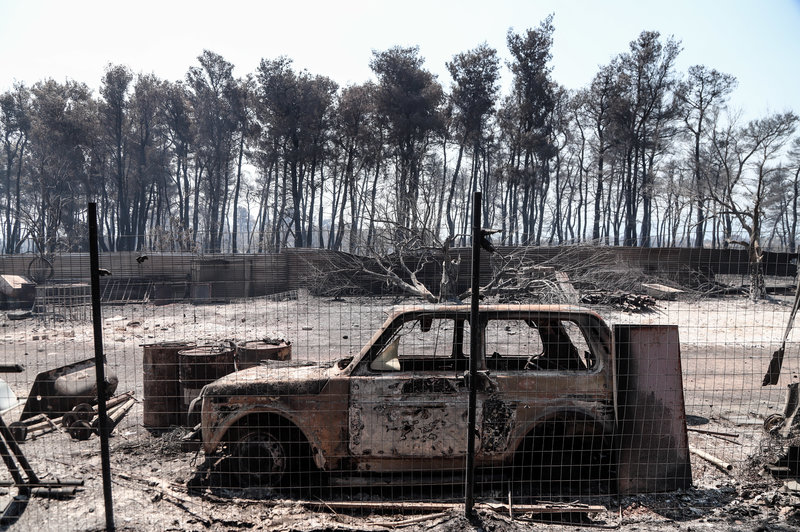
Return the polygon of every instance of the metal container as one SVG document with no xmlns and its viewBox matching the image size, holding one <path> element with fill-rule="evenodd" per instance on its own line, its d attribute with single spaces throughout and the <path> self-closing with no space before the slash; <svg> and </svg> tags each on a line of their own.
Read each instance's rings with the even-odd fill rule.
<svg viewBox="0 0 800 532">
<path fill-rule="evenodd" d="M 618 391 L 620 420 L 617 466 L 618 488 L 621 494 L 653 493 L 689 488 L 692 482 L 681 365 L 679 333 L 678 325 L 624 325 L 616 324 L 614 330 L 617 370 L 620 379 Z"/>
<path fill-rule="evenodd" d="M 183 424 L 185 414 L 178 376 L 178 352 L 195 347 L 194 342 L 165 342 L 161 343 L 143 345 L 143 425 L 149 429 L 164 430 L 171 426 Z"/>
<path fill-rule="evenodd" d="M 259 365 L 263 360 L 287 360 L 291 359 L 291 342 L 280 340 L 273 340 L 268 338 L 262 340 L 248 341 L 239 343 L 236 349 L 236 368 L 240 370 Z"/>
<path fill-rule="evenodd" d="M 45 414 L 51 418 L 60 417 L 78 404 L 83 403 L 95 404 L 98 398 L 96 378 L 95 359 L 91 358 L 39 373 L 35 379 L 20 417 L 21 421 L 41 413 Z M 102 395 L 107 398 L 113 395 L 118 383 L 117 376 L 106 366 L 105 373 L 105 389 Z"/>
<path fill-rule="evenodd" d="M 235 345 L 230 343 L 220 345 L 204 346 L 178 351 L 179 385 L 181 390 L 182 402 L 181 408 L 184 415 L 188 412 L 189 405 L 199 394 L 203 386 L 234 371 L 234 361 Z"/>
</svg>

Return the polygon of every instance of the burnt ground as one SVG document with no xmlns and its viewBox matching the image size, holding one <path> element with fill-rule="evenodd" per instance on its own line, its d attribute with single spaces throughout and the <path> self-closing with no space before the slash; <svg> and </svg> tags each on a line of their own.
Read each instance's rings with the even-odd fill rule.
<svg viewBox="0 0 800 532">
<path fill-rule="evenodd" d="M 467 521 L 461 507 L 421 513 L 414 491 L 402 491 L 403 509 L 392 508 L 397 492 L 351 489 L 345 495 L 349 502 L 387 503 L 384 510 L 345 510 L 329 502 L 345 494 L 334 489 L 304 493 L 281 493 L 252 489 L 222 489 L 203 477 L 209 462 L 201 452 L 182 450 L 179 440 L 185 428 L 155 436 L 142 427 L 142 403 L 137 404 L 116 428 L 110 440 L 115 522 L 119 530 L 434 530 L 573 530 L 590 526 L 628 530 L 794 530 L 800 528 L 800 496 L 790 489 L 794 484 L 763 474 L 763 465 L 780 456 L 784 444 L 765 435 L 761 427 L 765 416 L 783 409 L 785 385 L 797 371 L 798 344 L 792 335 L 781 385 L 761 388 L 761 376 L 782 334 L 789 308 L 786 300 L 754 304 L 735 299 L 660 303 L 659 311 L 646 315 L 627 315 L 608 309 L 599 311 L 610 322 L 678 323 L 681 336 L 687 422 L 690 429 L 730 433 L 730 438 L 689 431 L 689 443 L 733 464 L 733 471 L 725 472 L 692 454 L 693 488 L 666 494 L 580 499 L 582 503 L 603 505 L 607 509 L 589 519 L 562 514 L 560 523 L 543 524 L 517 513 L 510 517 L 502 489 L 488 489 L 479 495 L 476 518 Z M 202 343 L 225 339 L 250 340 L 268 336 L 293 340 L 293 358 L 328 361 L 357 352 L 385 318 L 391 304 L 411 302 L 388 299 L 323 300 L 302 294 L 298 299 L 279 301 L 264 299 L 209 305 L 173 304 L 160 307 L 138 304 L 104 308 L 104 345 L 110 368 L 120 379 L 118 391 L 132 391 L 142 399 L 142 344 L 189 339 Z M 79 479 L 85 483 L 75 496 L 63 499 L 32 497 L 13 527 L 22 530 L 103 530 L 105 522 L 98 437 L 76 442 L 63 433 L 51 432 L 21 446 L 42 480 Z M 85 316 L 64 316 L 68 319 L 35 319 L 0 323 L 0 364 L 23 363 L 26 372 L 4 376 L 17 395 L 25 395 L 37 372 L 93 356 L 92 329 Z M 459 490 L 428 491 L 427 501 L 460 501 Z M 0 487 L 0 504 L 9 503 L 17 491 Z"/>
</svg>

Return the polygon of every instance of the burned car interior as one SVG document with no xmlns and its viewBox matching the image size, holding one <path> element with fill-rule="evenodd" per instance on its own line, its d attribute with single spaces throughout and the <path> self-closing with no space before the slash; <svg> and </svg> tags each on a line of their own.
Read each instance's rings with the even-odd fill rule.
<svg viewBox="0 0 800 532">
<path fill-rule="evenodd" d="M 486 361 L 479 361 L 487 371 L 588 371 L 594 368 L 597 360 L 578 322 L 561 317 L 511 318 L 491 315 L 480 324 Z M 462 316 L 442 316 L 424 315 L 417 317 L 412 317 L 386 332 L 376 344 L 370 357 L 369 369 L 376 372 L 393 371 L 453 371 L 459 374 L 469 368 L 470 330 L 469 319 Z"/>
</svg>

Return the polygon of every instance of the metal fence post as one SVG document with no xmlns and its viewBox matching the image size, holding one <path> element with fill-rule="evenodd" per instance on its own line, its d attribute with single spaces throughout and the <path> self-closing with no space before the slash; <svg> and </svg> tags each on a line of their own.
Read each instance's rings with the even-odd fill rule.
<svg viewBox="0 0 800 532">
<path fill-rule="evenodd" d="M 480 343 L 479 304 L 480 275 L 481 209 L 481 192 L 475 192 L 473 200 L 472 262 L 471 267 L 471 295 L 469 381 L 468 427 L 465 496 L 465 513 L 468 519 L 473 516 L 474 497 L 474 475 L 477 394 L 477 374 Z"/>
<path fill-rule="evenodd" d="M 94 333 L 95 360 L 98 401 L 99 431 L 101 446 L 101 458 L 104 500 L 105 506 L 106 527 L 107 531 L 115 531 L 111 485 L 109 441 L 109 421 L 107 415 L 102 332 L 102 321 L 100 301 L 98 232 L 97 223 L 96 203 L 88 203 L 89 240 L 90 258 L 93 329 Z"/>
</svg>

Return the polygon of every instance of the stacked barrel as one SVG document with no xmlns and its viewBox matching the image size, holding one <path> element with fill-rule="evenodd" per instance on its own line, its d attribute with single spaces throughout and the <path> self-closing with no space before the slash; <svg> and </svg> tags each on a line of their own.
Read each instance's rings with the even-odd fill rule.
<svg viewBox="0 0 800 532">
<path fill-rule="evenodd" d="M 233 372 L 259 365 L 266 360 L 287 360 L 291 358 L 291 344 L 282 340 L 266 339 L 242 342 L 238 346 L 232 342 L 224 342 L 220 344 L 199 346 L 191 342 L 168 342 L 143 345 L 143 384 L 144 388 L 143 425 L 151 431 L 158 432 L 169 430 L 173 427 L 186 425 L 189 407 L 205 385 Z"/>
</svg>

